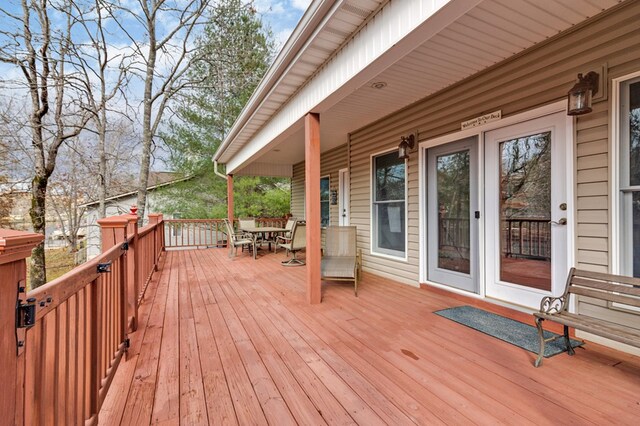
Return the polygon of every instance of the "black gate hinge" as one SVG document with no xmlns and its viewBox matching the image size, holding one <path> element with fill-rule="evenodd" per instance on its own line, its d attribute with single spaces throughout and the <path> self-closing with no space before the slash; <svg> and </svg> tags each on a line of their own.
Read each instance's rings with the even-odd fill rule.
<svg viewBox="0 0 640 426">
<path fill-rule="evenodd" d="M 129 245 L 128 241 L 126 241 L 122 243 L 121 248 L 122 250 L 127 251 L 129 249 Z"/>
<path fill-rule="evenodd" d="M 106 273 L 111 272 L 111 266 L 112 262 L 110 260 L 109 262 L 103 263 L 99 263 L 97 266 L 97 273 Z"/>
<path fill-rule="evenodd" d="M 124 342 L 124 346 L 125 350 L 129 349 L 131 345 L 130 340 L 130 338 L 125 338 Z"/>
<path fill-rule="evenodd" d="M 18 300 L 16 308 L 16 328 L 29 328 L 35 325 L 36 315 L 36 299 L 32 297 L 33 298 L 28 298 L 23 305 L 22 300 Z"/>
</svg>

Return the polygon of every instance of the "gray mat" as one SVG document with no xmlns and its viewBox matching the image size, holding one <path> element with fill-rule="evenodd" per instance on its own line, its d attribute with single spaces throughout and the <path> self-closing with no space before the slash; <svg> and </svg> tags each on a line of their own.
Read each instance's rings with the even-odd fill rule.
<svg viewBox="0 0 640 426">
<path fill-rule="evenodd" d="M 537 354 L 539 349 L 539 341 L 537 328 L 511 319 L 470 306 L 460 306 L 437 311 L 434 313 L 474 329 Z M 546 343 L 544 357 L 549 357 L 566 351 L 564 339 L 560 339 L 555 341 Z M 583 344 L 582 342 L 571 339 L 571 344 L 574 348 Z M 549 338 L 558 335 L 555 333 L 544 331 L 545 338 Z"/>
</svg>

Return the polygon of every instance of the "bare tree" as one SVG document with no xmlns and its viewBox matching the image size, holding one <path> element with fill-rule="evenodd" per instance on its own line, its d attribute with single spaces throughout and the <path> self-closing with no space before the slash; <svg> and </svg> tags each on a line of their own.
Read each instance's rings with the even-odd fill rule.
<svg viewBox="0 0 640 426">
<path fill-rule="evenodd" d="M 167 104 L 176 94 L 199 83 L 188 78 L 188 71 L 191 65 L 200 59 L 195 53 L 193 38 L 204 21 L 204 14 L 211 0 L 134 0 L 135 9 L 127 6 L 130 2 L 120 2 L 119 9 L 130 16 L 130 22 L 135 22 L 145 34 L 145 40 L 142 44 L 134 32 L 125 24 L 125 20 L 117 19 L 121 29 L 131 42 L 137 58 L 134 66 L 144 84 L 143 96 L 141 100 L 142 108 L 142 149 L 137 200 L 139 217 L 144 217 L 147 194 L 148 179 L 155 137 L 157 136 Z"/>
<path fill-rule="evenodd" d="M 72 3 L 75 9 L 77 18 L 88 39 L 86 45 L 74 45 L 79 63 L 79 69 L 84 74 L 88 96 L 88 106 L 90 110 L 98 139 L 98 151 L 99 155 L 98 170 L 98 184 L 99 218 L 106 217 L 106 201 L 108 190 L 108 165 L 107 134 L 109 126 L 108 114 L 124 114 L 125 111 L 109 108 L 109 104 L 119 93 L 126 106 L 126 98 L 123 90 L 127 83 L 129 54 L 118 52 L 108 38 L 105 22 L 109 16 L 115 16 L 116 5 L 110 1 L 104 0 L 90 0 L 87 8 L 76 2 Z M 108 78 L 115 72 L 114 78 Z"/>
<path fill-rule="evenodd" d="M 46 224 L 46 197 L 49 180 L 55 169 L 58 152 L 63 143 L 69 139 L 78 136 L 92 116 L 85 109 L 86 99 L 79 74 L 75 70 L 71 57 L 72 35 L 76 22 L 71 13 L 71 2 L 53 3 L 48 0 L 20 0 L 20 11 L 16 12 L 4 7 L 0 8 L 0 19 L 4 22 L 0 34 L 0 62 L 12 64 L 20 69 L 27 89 L 30 106 L 28 120 L 35 168 L 32 181 L 32 204 L 30 215 L 34 231 L 44 235 Z M 44 242 L 33 249 L 31 260 L 31 284 L 33 289 L 46 282 Z M 64 16 L 62 26 L 53 29 L 50 16 L 54 13 Z"/>
</svg>

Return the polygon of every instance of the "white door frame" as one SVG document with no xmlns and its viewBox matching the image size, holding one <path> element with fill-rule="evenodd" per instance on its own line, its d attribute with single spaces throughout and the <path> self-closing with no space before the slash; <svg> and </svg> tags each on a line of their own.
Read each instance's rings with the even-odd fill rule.
<svg viewBox="0 0 640 426">
<path fill-rule="evenodd" d="M 522 136 L 537 134 L 550 131 L 552 135 L 551 148 L 551 175 L 552 183 L 550 207 L 550 221 L 559 221 L 561 217 L 567 219 L 566 210 L 559 209 L 560 203 L 573 204 L 567 197 L 567 181 L 573 181 L 568 175 L 566 152 L 567 145 L 566 136 L 563 132 L 566 115 L 562 111 L 503 127 L 484 133 L 485 145 L 485 207 L 485 217 L 493 219 L 485 222 L 486 281 L 485 288 L 487 297 L 498 299 L 508 303 L 519 304 L 532 309 L 538 307 L 541 299 L 545 296 L 560 296 L 564 290 L 569 263 L 567 249 L 565 245 L 569 237 L 568 225 L 551 223 L 551 290 L 544 290 L 500 280 L 500 268 L 502 256 L 501 249 L 500 213 L 498 200 L 500 175 L 499 170 L 500 155 L 498 147 L 501 141 L 514 139 Z"/>
<path fill-rule="evenodd" d="M 350 183 L 349 168 L 343 168 L 338 171 L 339 178 L 338 195 L 338 224 L 341 226 L 348 226 L 350 223 Z"/>
<path fill-rule="evenodd" d="M 437 200 L 437 193 L 427 193 L 427 230 L 431 236 L 438 235 L 438 238 L 430 238 L 427 244 L 427 271 L 428 277 L 437 282 L 475 294 L 479 293 L 478 264 L 478 254 L 479 248 L 478 227 L 480 220 L 475 218 L 475 212 L 479 210 L 480 188 L 477 181 L 479 157 L 478 152 L 479 139 L 475 136 L 431 148 L 427 153 L 427 160 L 426 168 L 428 177 L 427 188 L 437 187 L 436 171 L 435 166 L 438 157 L 449 155 L 458 152 L 469 152 L 469 189 L 470 193 L 469 216 L 469 237 L 470 271 L 466 273 L 438 267 L 439 251 L 439 226 Z M 428 216 L 431 212 L 432 218 Z"/>
<path fill-rule="evenodd" d="M 419 282 L 471 297 L 484 298 L 486 293 L 485 265 L 486 259 L 486 252 L 484 248 L 479 251 L 479 266 L 478 270 L 480 291 L 477 296 L 468 292 L 428 281 L 427 276 L 427 243 L 424 232 L 427 228 L 426 205 L 426 182 L 427 172 L 425 162 L 428 148 L 440 145 L 474 135 L 479 135 L 480 146 L 478 150 L 479 162 L 479 187 L 483 189 L 485 184 L 484 155 L 484 132 L 537 118 L 562 111 L 566 113 L 566 99 L 515 115 L 506 117 L 500 120 L 432 139 L 420 141 L 418 150 L 419 158 L 418 165 L 419 187 Z M 574 196 L 575 168 L 574 146 L 575 142 L 574 119 L 570 116 L 566 116 L 566 148 L 567 170 L 567 201 L 568 205 L 567 214 L 567 261 L 570 266 L 575 265 L 576 201 Z M 478 232 L 481 247 L 485 246 L 485 215 L 484 196 L 480 196 L 479 205 L 481 216 Z"/>
</svg>

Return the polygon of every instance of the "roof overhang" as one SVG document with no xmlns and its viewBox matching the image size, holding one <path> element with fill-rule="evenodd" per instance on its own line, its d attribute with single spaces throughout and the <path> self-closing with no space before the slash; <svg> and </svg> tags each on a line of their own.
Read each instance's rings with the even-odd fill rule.
<svg viewBox="0 0 640 426">
<path fill-rule="evenodd" d="M 261 170 L 273 169 L 272 175 L 283 164 L 294 164 L 304 159 L 303 118 L 308 112 L 321 113 L 321 150 L 325 151 L 346 143 L 349 133 L 520 53 L 618 4 L 619 0 L 576 1 L 546 0 L 543 9 L 536 0 L 512 0 L 508 3 L 496 0 L 403 1 L 370 0 L 314 1 L 213 158 L 226 165 L 227 173 L 240 173 L 252 163 L 259 162 Z M 372 88 L 372 83 L 382 81 L 387 85 L 381 89 Z"/>
</svg>

